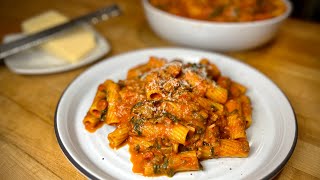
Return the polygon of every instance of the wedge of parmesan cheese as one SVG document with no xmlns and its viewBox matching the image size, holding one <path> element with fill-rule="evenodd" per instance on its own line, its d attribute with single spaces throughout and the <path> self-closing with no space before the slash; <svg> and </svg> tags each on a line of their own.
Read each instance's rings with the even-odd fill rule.
<svg viewBox="0 0 320 180">
<path fill-rule="evenodd" d="M 58 35 L 52 39 L 47 42 L 43 43 L 40 47 L 47 52 L 59 58 L 67 61 L 71 63 L 75 63 L 79 61 L 79 60 L 87 55 L 94 49 L 96 45 L 95 36 L 93 32 L 86 28 L 82 27 L 77 27 L 67 30 L 61 34 Z M 31 34 L 63 23 L 67 22 L 69 19 L 63 15 L 56 11 L 51 10 L 31 18 L 27 20 L 22 23 L 22 28 L 23 32 L 27 34 Z"/>
</svg>

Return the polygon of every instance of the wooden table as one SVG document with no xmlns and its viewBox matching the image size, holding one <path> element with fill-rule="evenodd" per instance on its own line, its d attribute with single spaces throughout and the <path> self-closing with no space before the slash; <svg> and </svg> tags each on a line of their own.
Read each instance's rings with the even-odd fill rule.
<svg viewBox="0 0 320 180">
<path fill-rule="evenodd" d="M 67 72 L 49 75 L 18 75 L 13 73 L 0 61 L 0 161 L 0 179 L 86 179 L 66 159 L 57 142 L 54 131 L 54 115 L 57 103 L 63 91 L 72 80 L 91 65 Z M 227 54 L 253 66 L 273 80 L 284 92 L 292 104 L 296 114 L 299 130 L 296 148 L 290 160 L 276 179 L 320 179 L 320 173 L 320 39 L 320 24 L 305 22 L 299 20 L 289 19 L 282 26 L 277 37 L 274 41 L 263 47 L 253 50 Z M 68 1 L 60 0 L 53 1 L 45 0 L 2 0 L 0 8 L 0 38 L 10 33 L 19 32 L 21 21 L 35 14 L 54 8 L 71 17 L 75 17 L 102 7 L 116 1 L 123 10 L 123 16 L 96 25 L 96 29 L 111 43 L 112 50 L 106 57 L 133 50 L 152 47 L 167 46 L 173 45 L 157 37 L 148 26 L 139 0 L 97 0 L 93 1 L 87 0 L 72 0 Z"/>
</svg>

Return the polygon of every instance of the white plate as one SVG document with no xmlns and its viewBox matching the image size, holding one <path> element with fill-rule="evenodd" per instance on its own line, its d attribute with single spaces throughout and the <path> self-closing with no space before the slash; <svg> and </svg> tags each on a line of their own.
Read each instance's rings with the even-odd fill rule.
<svg viewBox="0 0 320 180">
<path fill-rule="evenodd" d="M 76 63 L 72 64 L 51 55 L 43 51 L 38 48 L 33 48 L 26 50 L 14 55 L 7 57 L 4 61 L 8 68 L 12 71 L 19 74 L 46 74 L 62 72 L 74 69 L 88 64 L 93 62 L 97 60 L 107 53 L 110 49 L 110 45 L 106 41 L 104 37 L 103 37 L 97 32 L 89 25 L 84 25 L 85 28 L 87 28 L 95 34 L 96 40 L 96 47 L 92 51 L 92 52 L 82 59 Z M 4 42 L 8 42 L 25 36 L 22 34 L 11 34 L 13 35 L 8 35 L 4 38 Z"/>
<path fill-rule="evenodd" d="M 230 77 L 234 80 L 243 84 L 248 88 L 248 94 L 251 99 L 253 108 L 253 122 L 251 127 L 247 131 L 247 135 L 251 150 L 248 158 L 226 158 L 206 160 L 201 162 L 204 168 L 203 171 L 177 173 L 172 179 L 261 179 L 265 178 L 268 179 L 276 175 L 283 167 L 290 157 L 294 150 L 297 138 L 297 125 L 293 110 L 290 104 L 283 93 L 274 83 L 261 73 L 251 67 L 231 58 L 210 52 L 200 51 L 187 49 L 169 48 L 162 48 L 158 49 L 149 49 L 131 52 L 124 54 L 112 57 L 93 66 L 83 73 L 72 82 L 64 92 L 57 106 L 55 117 L 55 130 L 57 138 L 61 148 L 66 156 L 77 169 L 89 178 L 94 179 L 144 179 L 146 178 L 138 174 L 134 174 L 131 169 L 130 155 L 128 151 L 128 146 L 123 147 L 118 150 L 111 149 L 108 144 L 107 135 L 115 128 L 105 125 L 94 133 L 88 133 L 82 124 L 82 120 L 86 114 L 93 99 L 98 85 L 108 79 L 112 79 L 116 81 L 125 78 L 128 69 L 136 65 L 146 62 L 150 56 L 164 57 L 169 59 L 180 58 L 186 61 L 195 62 L 204 57 L 208 58 L 218 66 L 222 72 L 222 74 Z M 156 177 L 153 179 L 169 179 L 166 177 Z"/>
</svg>

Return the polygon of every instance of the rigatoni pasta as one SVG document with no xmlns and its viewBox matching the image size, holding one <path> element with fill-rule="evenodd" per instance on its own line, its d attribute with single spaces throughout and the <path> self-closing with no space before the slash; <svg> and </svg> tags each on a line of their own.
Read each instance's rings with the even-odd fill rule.
<svg viewBox="0 0 320 180">
<path fill-rule="evenodd" d="M 209 21 L 218 22 L 244 22 L 257 21 L 261 20 L 270 19 L 282 15 L 286 11 L 286 7 L 285 3 L 281 0 L 150 0 L 150 3 L 154 6 L 162 10 L 175 15 L 187 18 Z"/>
<path fill-rule="evenodd" d="M 120 121 L 117 115 L 117 105 L 120 100 L 119 89 L 120 91 L 119 85 L 110 80 L 106 80 L 104 83 L 106 90 L 108 106 L 106 117 L 106 123 L 109 124 L 119 123 Z"/>
<path fill-rule="evenodd" d="M 223 76 L 217 66 L 212 63 L 207 59 L 203 59 L 198 63 L 184 63 L 178 59 L 170 62 L 162 58 L 150 57 L 148 63 L 137 66 L 128 71 L 127 79 L 116 82 L 107 80 L 99 86 L 91 107 L 83 121 L 86 129 L 91 132 L 105 124 L 112 125 L 117 128 L 107 136 L 112 148 L 119 148 L 127 142 L 131 156 L 131 161 L 133 165 L 133 172 L 142 174 L 146 176 L 155 176 L 162 175 L 173 176 L 176 172 L 202 170 L 200 160 L 224 157 L 248 157 L 250 148 L 247 139 L 246 130 L 252 123 L 251 115 L 252 111 L 250 100 L 246 94 L 246 87 Z"/>
</svg>

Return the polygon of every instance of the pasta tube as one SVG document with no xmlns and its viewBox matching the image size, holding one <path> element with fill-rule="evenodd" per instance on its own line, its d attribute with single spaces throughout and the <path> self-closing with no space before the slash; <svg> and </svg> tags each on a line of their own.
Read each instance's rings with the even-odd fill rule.
<svg viewBox="0 0 320 180">
<path fill-rule="evenodd" d="M 222 104 L 218 103 L 206 98 L 200 97 L 195 100 L 199 103 L 199 105 L 202 107 L 206 109 L 214 112 L 220 115 L 222 114 L 224 110 L 224 106 Z"/>
<path fill-rule="evenodd" d="M 252 109 L 250 100 L 247 96 L 243 95 L 240 98 L 242 110 L 242 112 L 246 122 L 246 128 L 250 127 L 250 126 L 252 122 Z"/>
<path fill-rule="evenodd" d="M 151 143 L 149 139 L 149 142 L 147 138 L 146 138 L 134 136 L 135 137 L 130 137 L 129 140 L 130 144 L 132 144 L 136 149 L 136 150 L 140 151 L 144 151 L 148 148 L 152 146 L 153 145 L 152 141 Z"/>
<path fill-rule="evenodd" d="M 233 97 L 238 97 L 246 92 L 246 87 L 245 87 L 242 85 L 238 83 L 234 82 L 232 82 L 230 88 L 230 92 Z"/>
<path fill-rule="evenodd" d="M 240 140 L 222 139 L 220 141 L 220 146 L 215 147 L 214 152 L 216 156 L 221 157 L 248 157 L 250 148 L 249 145 L 249 144 L 246 139 Z"/>
<path fill-rule="evenodd" d="M 140 129 L 141 131 L 141 135 L 147 137 L 164 137 L 166 136 L 167 128 L 165 125 L 161 124 L 143 123 L 145 124 L 141 125 Z"/>
<path fill-rule="evenodd" d="M 152 99 L 156 100 L 157 99 L 161 99 L 163 95 L 162 96 L 162 91 L 160 86 L 159 85 L 159 78 L 157 73 L 156 72 L 148 74 L 145 78 L 146 83 L 147 82 L 145 87 L 146 95 L 147 99 Z"/>
<path fill-rule="evenodd" d="M 173 172 L 186 171 L 192 171 L 201 169 L 201 167 L 198 161 L 196 151 L 187 151 L 171 156 L 173 157 L 169 159 L 169 167 L 175 171 Z"/>
<path fill-rule="evenodd" d="M 127 75 L 127 79 L 134 79 L 138 78 L 143 74 L 153 68 L 157 68 L 162 67 L 165 63 L 166 61 L 164 59 L 160 59 L 155 57 L 150 57 L 148 63 L 146 64 L 140 65 L 129 70 Z"/>
<path fill-rule="evenodd" d="M 228 123 L 227 128 L 229 131 L 230 139 L 233 139 L 246 138 L 245 125 L 243 120 L 240 115 L 236 112 L 232 113 L 227 117 L 227 119 Z"/>
<path fill-rule="evenodd" d="M 235 99 L 231 99 L 230 101 L 229 99 L 225 105 L 227 109 L 227 111 L 231 113 L 231 112 L 236 111 L 238 111 L 241 115 L 242 113 L 242 105 L 240 101 L 241 100 Z"/>
<path fill-rule="evenodd" d="M 206 65 L 207 66 L 207 70 L 208 76 L 212 77 L 213 79 L 217 79 L 221 74 L 219 69 L 218 68 L 215 64 L 209 62 L 209 60 L 204 58 L 205 59 L 201 59 L 200 62 L 200 64 Z"/>
<path fill-rule="evenodd" d="M 187 71 L 184 78 L 191 86 L 193 90 L 193 92 L 199 96 L 203 96 L 205 94 L 207 87 L 207 82 L 204 80 L 205 79 L 196 73 L 191 71 Z"/>
<path fill-rule="evenodd" d="M 91 114 L 99 119 L 101 115 L 101 111 L 103 111 L 107 106 L 106 95 L 105 86 L 102 84 L 100 84 L 98 88 L 92 104 L 89 110 L 90 114 Z"/>
<path fill-rule="evenodd" d="M 166 60 L 164 59 L 158 58 L 154 56 L 152 56 L 148 59 L 150 60 L 148 61 L 147 65 L 150 69 L 155 68 L 159 68 L 163 66 L 166 62 Z"/>
<path fill-rule="evenodd" d="M 189 130 L 188 128 L 180 124 L 176 124 L 171 130 L 171 132 L 169 134 L 169 139 L 170 139 L 181 144 L 184 144 L 186 139 L 187 133 L 188 135 Z"/>
<path fill-rule="evenodd" d="M 88 112 L 83 121 L 83 123 L 85 126 L 85 128 L 91 132 L 93 132 L 96 128 L 100 121 L 99 118 L 97 118 L 91 114 L 89 113 Z"/>
<path fill-rule="evenodd" d="M 198 150 L 198 158 L 201 159 L 210 159 L 214 157 L 214 148 L 210 146 L 201 146 L 203 147 L 199 147 Z"/>
<path fill-rule="evenodd" d="M 228 95 L 228 91 L 226 89 L 219 86 L 215 86 L 217 87 L 212 87 L 208 88 L 205 95 L 210 99 L 216 102 L 223 104 L 227 101 Z"/>
<path fill-rule="evenodd" d="M 129 134 L 128 135 L 129 131 L 129 128 L 126 126 L 122 126 L 124 127 L 119 127 L 112 132 L 108 135 L 108 139 L 111 147 L 114 148 L 116 148 L 120 146 L 127 138 Z"/>
<path fill-rule="evenodd" d="M 119 89 L 120 91 L 119 85 L 110 80 L 108 80 L 104 83 L 106 87 L 108 106 L 108 111 L 106 117 L 106 123 L 109 124 L 119 123 L 120 121 L 116 114 L 116 107 L 120 97 L 119 93 Z"/>
</svg>

